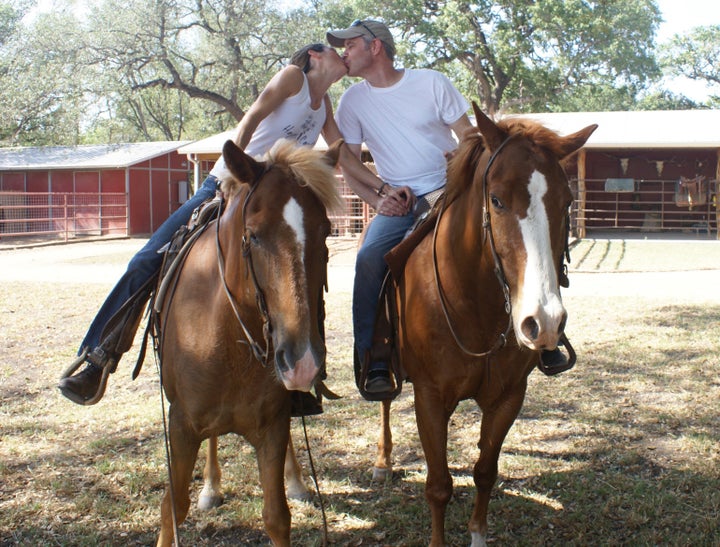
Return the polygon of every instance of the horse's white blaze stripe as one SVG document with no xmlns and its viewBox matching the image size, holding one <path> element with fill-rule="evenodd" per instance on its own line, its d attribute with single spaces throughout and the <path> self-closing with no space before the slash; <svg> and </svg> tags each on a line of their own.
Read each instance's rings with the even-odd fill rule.
<svg viewBox="0 0 720 547">
<path fill-rule="evenodd" d="M 524 279 L 524 289 L 540 292 L 548 287 L 548 280 L 553 269 L 553 265 L 550 259 L 551 255 L 549 225 L 548 218 L 543 199 L 547 191 L 547 182 L 545 176 L 537 171 L 533 171 L 528 186 L 528 190 L 530 194 L 530 201 L 526 217 L 519 222 L 527 255 L 527 260 Z"/>
<path fill-rule="evenodd" d="M 563 311 L 562 303 L 559 298 L 555 265 L 553 264 L 548 215 L 543 200 L 548 188 L 545 176 L 537 171 L 533 171 L 528 186 L 530 201 L 526 217 L 519 222 L 527 257 L 523 285 L 520 296 L 520 320 L 530 315 L 541 321 L 549 319 L 553 324 L 540 326 L 556 329 Z"/>
<path fill-rule="evenodd" d="M 283 217 L 285 221 L 295 233 L 299 248 L 300 256 L 303 256 L 304 251 L 306 236 L 304 228 L 304 221 L 303 210 L 294 198 L 291 198 L 286 204 L 283 210 Z"/>
</svg>

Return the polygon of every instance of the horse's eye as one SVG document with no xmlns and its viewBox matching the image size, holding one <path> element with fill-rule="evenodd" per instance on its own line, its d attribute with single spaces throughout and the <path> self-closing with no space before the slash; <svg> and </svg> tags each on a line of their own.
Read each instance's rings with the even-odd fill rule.
<svg viewBox="0 0 720 547">
<path fill-rule="evenodd" d="M 260 242 L 258 238 L 254 232 L 247 230 L 243 237 L 243 241 L 244 245 L 249 246 L 258 246 Z"/>
<path fill-rule="evenodd" d="M 495 209 L 503 209 L 504 207 L 503 203 L 500 200 L 497 196 L 491 194 L 490 199 L 490 200 L 492 204 Z"/>
</svg>

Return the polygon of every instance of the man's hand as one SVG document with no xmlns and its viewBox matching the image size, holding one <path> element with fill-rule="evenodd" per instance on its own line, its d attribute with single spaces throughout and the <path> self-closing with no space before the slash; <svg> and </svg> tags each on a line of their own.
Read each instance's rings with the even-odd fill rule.
<svg viewBox="0 0 720 547">
<path fill-rule="evenodd" d="M 378 213 L 387 216 L 403 216 L 409 213 L 415 205 L 416 197 L 410 188 L 406 186 L 397 188 L 386 185 L 387 190 L 386 195 L 378 200 L 376 209 Z"/>
</svg>

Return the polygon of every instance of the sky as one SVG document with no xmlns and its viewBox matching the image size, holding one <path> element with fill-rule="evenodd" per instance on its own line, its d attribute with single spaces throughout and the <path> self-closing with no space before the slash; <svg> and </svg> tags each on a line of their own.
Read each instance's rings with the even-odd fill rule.
<svg viewBox="0 0 720 547">
<path fill-rule="evenodd" d="M 716 0 L 655 0 L 662 13 L 664 21 L 659 28 L 656 42 L 661 43 L 668 41 L 673 35 L 685 32 L 695 27 L 700 26 L 716 25 L 720 24 L 720 2 Z M 694 81 L 684 78 L 662 81 L 664 87 L 675 93 L 681 93 L 696 101 L 705 101 L 712 90 L 703 83 Z M 716 86 L 714 94 L 718 94 Z"/>
</svg>

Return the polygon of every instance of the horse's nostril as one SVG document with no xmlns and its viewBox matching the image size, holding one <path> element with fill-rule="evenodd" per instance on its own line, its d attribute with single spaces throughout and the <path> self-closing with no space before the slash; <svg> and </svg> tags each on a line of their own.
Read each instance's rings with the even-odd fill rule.
<svg viewBox="0 0 720 547">
<path fill-rule="evenodd" d="M 523 334 L 530 340 L 536 340 L 539 334 L 539 326 L 536 320 L 532 317 L 527 317 L 522 321 L 521 327 Z"/>
<path fill-rule="evenodd" d="M 285 351 L 281 349 L 278 349 L 275 354 L 275 360 L 279 370 L 283 372 L 289 370 L 289 366 L 285 359 Z"/>
</svg>

